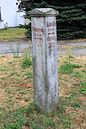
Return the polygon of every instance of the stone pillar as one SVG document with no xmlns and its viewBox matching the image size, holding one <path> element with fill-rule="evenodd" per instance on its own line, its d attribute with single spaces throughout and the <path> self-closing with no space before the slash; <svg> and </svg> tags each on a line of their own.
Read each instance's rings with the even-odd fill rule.
<svg viewBox="0 0 86 129">
<path fill-rule="evenodd" d="M 33 73 L 34 87 L 35 91 L 34 96 L 35 104 L 38 105 L 39 108 L 46 112 L 50 112 L 54 110 L 57 105 L 58 101 L 58 84 L 57 67 L 57 43 L 56 26 L 56 15 L 58 15 L 58 12 L 55 10 L 51 8 L 38 8 L 31 11 L 32 18 L 31 19 L 32 37 L 32 43 L 33 67 Z"/>
</svg>

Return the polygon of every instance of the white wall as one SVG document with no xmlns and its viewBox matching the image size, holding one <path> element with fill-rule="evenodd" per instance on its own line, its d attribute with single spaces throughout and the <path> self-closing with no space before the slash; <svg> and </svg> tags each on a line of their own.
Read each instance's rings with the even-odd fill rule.
<svg viewBox="0 0 86 129">
<path fill-rule="evenodd" d="M 4 25 L 2 21 L 0 21 L 0 29 L 3 29 L 4 27 Z"/>
<path fill-rule="evenodd" d="M 22 23 L 23 24 L 25 23 L 21 20 L 23 19 L 23 14 L 25 13 L 21 12 L 17 12 L 17 9 L 16 0 L 0 0 L 1 11 L 1 15 L 2 17 L 3 23 L 0 22 L 0 26 L 2 26 L 6 24 L 7 22 L 8 27 L 13 27 L 17 26 Z"/>
<path fill-rule="evenodd" d="M 25 13 L 23 12 L 17 12 L 17 25 L 24 25 L 25 21 L 24 17 Z"/>
</svg>

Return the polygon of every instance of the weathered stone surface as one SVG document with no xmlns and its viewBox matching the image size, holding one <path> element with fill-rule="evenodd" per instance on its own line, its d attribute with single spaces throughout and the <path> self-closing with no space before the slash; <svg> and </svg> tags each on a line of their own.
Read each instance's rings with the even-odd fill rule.
<svg viewBox="0 0 86 129">
<path fill-rule="evenodd" d="M 37 17 L 35 16 L 40 16 L 44 17 L 45 16 L 46 17 L 47 16 L 51 17 L 49 16 L 57 16 L 58 15 L 58 11 L 55 10 L 51 8 L 35 8 L 37 9 L 33 9 L 30 13 L 31 15 Z"/>
<path fill-rule="evenodd" d="M 35 104 L 37 104 L 42 110 L 46 112 L 50 112 L 54 110 L 58 102 L 58 84 L 57 67 L 57 43 L 56 26 L 56 19 L 55 14 L 56 16 L 56 11 L 52 9 L 46 9 L 42 8 L 44 9 L 35 9 L 35 11 L 32 11 L 32 14 L 33 16 L 31 21 L 32 25 L 32 42 L 33 60 L 33 76 L 35 92 L 34 96 L 35 100 Z M 43 14 L 43 16 L 41 15 L 37 16 L 36 14 L 38 13 L 35 12 L 40 12 L 39 14 Z M 46 15 L 44 18 L 44 14 L 46 13 Z M 51 13 L 52 15 L 49 14 Z"/>
</svg>

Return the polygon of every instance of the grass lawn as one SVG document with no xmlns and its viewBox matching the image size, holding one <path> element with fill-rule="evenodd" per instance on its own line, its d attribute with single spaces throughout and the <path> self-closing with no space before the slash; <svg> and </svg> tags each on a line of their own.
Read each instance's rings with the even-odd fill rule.
<svg viewBox="0 0 86 129">
<path fill-rule="evenodd" d="M 7 28 L 9 29 L 4 29 L 0 30 L 0 41 L 9 41 L 23 39 L 27 37 L 25 35 L 26 29 L 22 28 Z"/>
<path fill-rule="evenodd" d="M 29 63 L 24 63 L 26 62 L 24 58 L 25 57 L 14 58 L 10 56 L 3 56 L 5 57 L 0 57 L 0 129 L 85 129 L 86 127 L 86 57 L 79 57 L 81 56 L 73 57 L 72 56 L 66 57 L 59 57 L 59 86 L 59 103 L 57 107 L 56 111 L 49 114 L 47 114 L 41 111 L 34 105 L 33 100 L 33 96 L 34 92 L 32 76 L 32 65 L 31 60 L 30 58 Z M 29 64 L 28 66 L 27 68 L 27 64 Z"/>
</svg>

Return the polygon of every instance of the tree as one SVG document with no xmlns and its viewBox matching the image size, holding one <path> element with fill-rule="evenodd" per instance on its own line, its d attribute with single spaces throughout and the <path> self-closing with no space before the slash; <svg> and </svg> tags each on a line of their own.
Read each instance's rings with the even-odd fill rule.
<svg viewBox="0 0 86 129">
<path fill-rule="evenodd" d="M 85 30 L 86 26 L 86 1 L 84 0 L 52 0 L 54 1 L 50 0 L 44 0 L 46 1 L 40 0 L 22 0 L 21 4 L 24 8 L 25 6 L 26 14 L 27 19 L 29 16 L 28 11 L 33 9 L 34 8 L 39 7 L 43 8 L 41 7 L 50 7 L 55 9 L 59 11 L 59 16 L 57 17 L 58 29 L 57 28 L 58 39 L 71 39 L 82 38 L 86 38 L 86 28 Z"/>
</svg>

